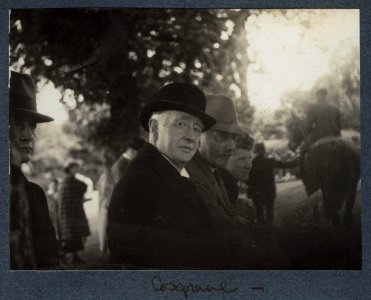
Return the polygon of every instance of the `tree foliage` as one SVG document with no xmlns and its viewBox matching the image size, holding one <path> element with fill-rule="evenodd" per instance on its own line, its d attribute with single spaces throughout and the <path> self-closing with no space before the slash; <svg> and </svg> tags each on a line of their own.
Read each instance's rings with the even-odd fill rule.
<svg viewBox="0 0 371 300">
<path fill-rule="evenodd" d="M 248 124 L 251 120 L 253 111 L 249 105 L 246 88 L 247 46 L 244 25 L 248 16 L 247 11 L 239 10 L 207 9 L 39 9 L 35 10 L 12 10 L 10 18 L 10 62 L 13 67 L 30 69 L 34 78 L 48 78 L 66 95 L 60 100 L 70 107 L 70 123 L 65 126 L 68 133 L 78 135 L 84 143 L 85 149 L 97 151 L 106 149 L 116 155 L 120 152 L 130 138 L 141 133 L 137 118 L 140 108 L 151 99 L 153 92 L 168 81 L 179 81 L 193 83 L 199 86 L 207 93 L 220 93 L 228 95 L 235 101 L 237 109 L 243 121 Z M 72 91 L 72 98 L 67 95 Z"/>
</svg>

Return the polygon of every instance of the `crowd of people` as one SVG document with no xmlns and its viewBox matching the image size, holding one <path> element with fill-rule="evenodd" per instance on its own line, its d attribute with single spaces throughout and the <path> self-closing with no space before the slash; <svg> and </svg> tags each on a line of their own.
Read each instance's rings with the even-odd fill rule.
<svg viewBox="0 0 371 300">
<path fill-rule="evenodd" d="M 256 268 L 259 257 L 259 228 L 272 226 L 274 219 L 274 201 L 276 194 L 274 176 L 274 168 L 291 168 L 299 165 L 300 160 L 280 161 L 266 157 L 264 143 L 255 143 L 250 131 L 239 123 L 232 100 L 222 95 L 206 95 L 195 85 L 183 83 L 170 83 L 160 88 L 149 103 L 142 108 L 139 117 L 140 124 L 148 134 L 148 140 L 134 138 L 120 158 L 102 174 L 96 185 L 99 195 L 99 236 L 100 252 L 109 255 L 111 268 L 126 269 L 247 269 Z M 45 193 L 39 186 L 28 181 L 19 167 L 30 160 L 34 149 L 36 124 L 43 122 L 49 122 L 53 119 L 37 112 L 35 86 L 30 76 L 11 71 L 10 86 L 10 192 L 11 214 L 10 223 L 11 269 L 57 269 L 64 265 L 83 262 L 77 253 L 84 248 L 84 242 L 90 232 L 83 205 L 87 185 L 75 176 L 79 167 L 77 162 L 69 162 L 65 167 L 65 176 L 61 182 L 55 181 L 47 194 L 56 199 L 56 210 L 49 214 Z M 254 206 L 250 205 L 248 197 L 252 199 Z"/>
</svg>

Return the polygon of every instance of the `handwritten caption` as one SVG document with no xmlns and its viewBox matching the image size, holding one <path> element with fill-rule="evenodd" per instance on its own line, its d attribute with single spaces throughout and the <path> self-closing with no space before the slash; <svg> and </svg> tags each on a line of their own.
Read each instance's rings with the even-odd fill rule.
<svg viewBox="0 0 371 300">
<path fill-rule="evenodd" d="M 187 300 L 190 293 L 196 294 L 201 293 L 212 293 L 214 292 L 230 294 L 238 291 L 238 287 L 228 287 L 228 284 L 224 281 L 217 284 L 213 284 L 209 283 L 205 284 L 193 283 L 186 283 L 186 284 L 174 282 L 164 282 L 161 277 L 157 275 L 153 277 L 151 281 L 151 285 L 154 291 L 159 292 L 165 292 L 169 291 L 174 292 L 181 292 Z"/>
</svg>

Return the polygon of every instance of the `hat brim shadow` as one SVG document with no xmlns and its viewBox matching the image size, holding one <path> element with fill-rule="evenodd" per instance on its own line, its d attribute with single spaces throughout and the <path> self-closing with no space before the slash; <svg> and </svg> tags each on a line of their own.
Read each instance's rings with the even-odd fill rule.
<svg viewBox="0 0 371 300">
<path fill-rule="evenodd" d="M 42 123 L 54 121 L 54 119 L 50 117 L 36 112 L 31 110 L 18 108 L 11 109 L 11 111 L 13 111 L 15 115 L 19 115 L 20 116 L 36 123 Z"/>
<path fill-rule="evenodd" d="M 147 104 L 147 105 L 142 108 L 139 115 L 139 119 L 140 123 L 145 130 L 149 132 L 148 123 L 150 118 L 153 113 L 156 112 L 168 110 L 172 110 L 184 112 L 188 113 L 200 119 L 204 126 L 203 131 L 210 129 L 217 122 L 214 118 L 204 113 L 189 106 L 164 100 L 157 100 Z"/>
<path fill-rule="evenodd" d="M 240 127 L 240 125 L 235 123 L 231 124 L 226 124 L 218 123 L 214 125 L 215 126 L 211 129 L 224 132 L 236 134 L 240 135 L 242 134 L 246 134 L 247 132 Z"/>
</svg>

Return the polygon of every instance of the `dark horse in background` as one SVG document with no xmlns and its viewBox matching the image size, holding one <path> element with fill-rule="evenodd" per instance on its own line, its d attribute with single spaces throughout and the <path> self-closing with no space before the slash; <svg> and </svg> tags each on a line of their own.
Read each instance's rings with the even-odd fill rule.
<svg viewBox="0 0 371 300">
<path fill-rule="evenodd" d="M 358 182 L 360 178 L 360 148 L 354 143 L 341 137 L 324 137 L 310 146 L 304 159 L 302 167 L 302 178 L 307 194 L 310 195 L 320 189 L 322 189 L 324 213 L 330 220 L 335 227 L 339 227 L 342 223 L 339 215 L 339 211 L 345 203 L 345 209 L 343 219 L 343 224 L 347 226 L 351 225 L 352 219 L 352 212 L 355 201 Z M 304 121 L 292 114 L 291 120 L 287 122 L 287 127 L 289 135 L 289 148 L 294 152 L 308 135 L 309 131 Z M 314 207 L 314 214 L 315 222 L 318 218 L 318 207 Z"/>
</svg>

